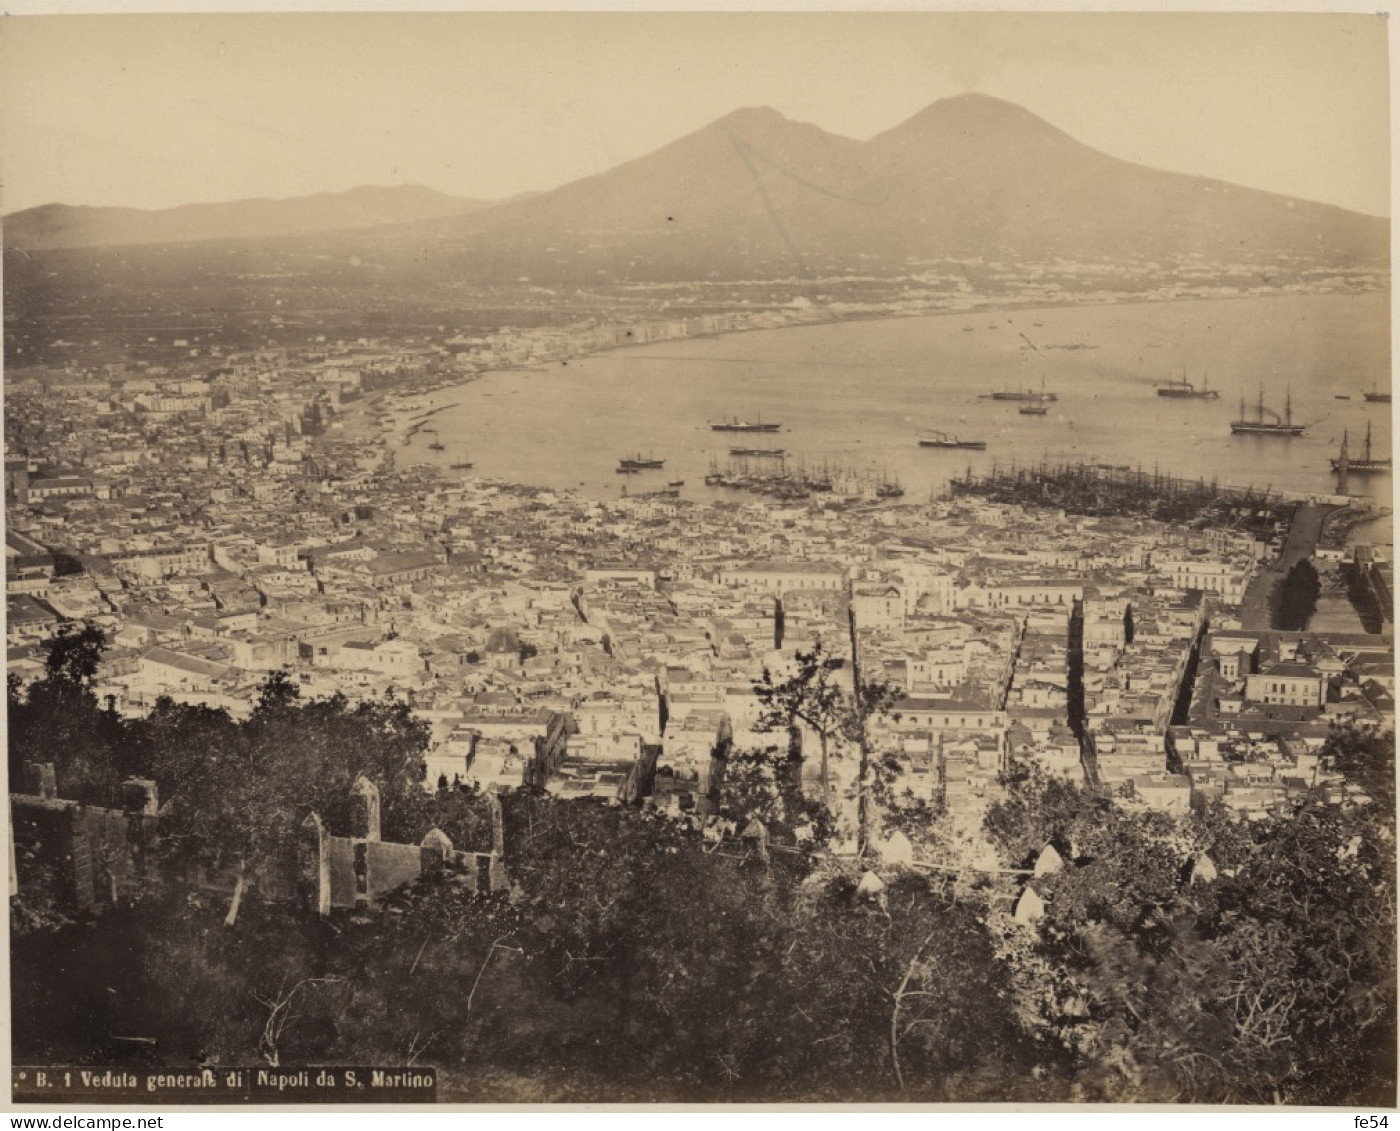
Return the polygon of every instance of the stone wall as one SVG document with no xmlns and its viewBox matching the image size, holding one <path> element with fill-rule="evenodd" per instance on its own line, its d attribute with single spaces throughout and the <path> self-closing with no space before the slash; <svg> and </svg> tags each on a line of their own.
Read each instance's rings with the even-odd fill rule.
<svg viewBox="0 0 1400 1131">
<path fill-rule="evenodd" d="M 335 908 L 373 908 L 385 895 L 425 875 L 449 871 L 465 874 L 471 890 L 482 890 L 482 862 L 485 866 L 486 891 L 509 890 L 509 881 L 505 870 L 503 820 L 499 798 L 494 791 L 488 794 L 493 820 L 493 846 L 490 852 L 455 851 L 449 838 L 439 829 L 431 829 L 418 845 L 382 841 L 379 836 L 379 799 L 376 787 L 362 776 L 355 784 L 357 827 L 349 837 L 329 835 L 318 815 L 312 814 L 304 824 L 305 846 L 303 876 L 309 882 L 311 907 L 323 916 Z"/>
<path fill-rule="evenodd" d="M 133 778 L 122 785 L 123 809 L 94 807 L 58 797 L 53 765 L 30 766 L 30 792 L 11 794 L 12 894 L 44 896 L 68 911 L 98 911 L 120 898 L 152 861 L 158 833 L 156 784 Z M 253 887 L 264 900 L 309 900 L 312 910 L 325 916 L 333 908 L 372 908 L 387 894 L 425 875 L 450 871 L 464 875 L 471 891 L 505 891 L 510 887 L 505 867 L 503 820 L 499 796 L 489 793 L 493 827 L 491 852 L 457 851 L 442 830 L 432 828 L 419 844 L 387 843 L 380 838 L 380 797 L 374 784 L 362 776 L 354 785 L 353 827 L 349 836 L 331 835 L 315 812 L 303 823 L 304 847 L 296 866 L 271 875 L 251 877 Z M 199 887 L 232 892 L 234 876 L 195 869 L 175 880 Z"/>
<path fill-rule="evenodd" d="M 32 893 L 52 899 L 59 906 L 76 911 L 100 909 L 118 899 L 144 868 L 155 842 L 157 795 L 154 782 L 133 778 L 122 784 L 122 809 L 101 808 L 59 798 L 53 764 L 31 764 L 28 768 L 29 792 L 10 795 L 10 833 L 14 850 L 15 873 L 13 882 L 18 894 Z"/>
</svg>

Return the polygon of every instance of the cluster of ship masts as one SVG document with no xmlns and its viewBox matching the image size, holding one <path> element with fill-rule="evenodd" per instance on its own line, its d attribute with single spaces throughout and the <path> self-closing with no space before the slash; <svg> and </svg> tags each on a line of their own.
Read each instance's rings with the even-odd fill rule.
<svg viewBox="0 0 1400 1131">
<path fill-rule="evenodd" d="M 1294 506 L 1272 490 L 1229 486 L 1200 478 L 1192 481 L 1168 474 L 1155 467 L 1151 472 L 1122 465 L 1091 464 L 1084 462 L 1051 464 L 1047 459 L 1036 465 L 995 465 L 987 474 L 975 475 L 970 467 L 964 476 L 949 481 L 948 496 L 972 495 L 1003 503 L 1058 506 L 1070 513 L 1105 515 L 1142 516 L 1216 526 L 1260 526 L 1291 515 Z"/>
<path fill-rule="evenodd" d="M 785 459 L 764 458 L 753 461 L 743 457 L 729 460 L 723 468 L 713 459 L 705 479 L 706 485 L 742 490 L 786 500 L 806 499 L 815 494 L 832 494 L 849 497 L 900 498 L 906 493 L 897 478 L 882 473 L 877 476 L 826 462 L 813 470 L 800 463 L 794 466 Z"/>
</svg>

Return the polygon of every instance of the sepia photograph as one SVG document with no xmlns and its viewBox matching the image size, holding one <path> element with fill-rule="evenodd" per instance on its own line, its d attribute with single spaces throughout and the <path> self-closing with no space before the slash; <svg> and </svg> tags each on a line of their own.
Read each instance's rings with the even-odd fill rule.
<svg viewBox="0 0 1400 1131">
<path fill-rule="evenodd" d="M 30 12 L 0 17 L 10 1104 L 58 1114 L 75 1106 L 622 1105 L 1203 1105 L 1390 1110 L 1397 1102 L 1390 25 L 1389 11 L 1006 11 L 928 6 L 917 11 Z"/>
</svg>

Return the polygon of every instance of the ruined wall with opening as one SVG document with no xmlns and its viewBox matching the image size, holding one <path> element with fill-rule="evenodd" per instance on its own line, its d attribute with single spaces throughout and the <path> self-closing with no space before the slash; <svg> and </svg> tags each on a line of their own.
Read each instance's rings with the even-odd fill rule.
<svg viewBox="0 0 1400 1131">
<path fill-rule="evenodd" d="M 158 800 L 155 782 L 134 778 L 122 784 L 122 809 L 102 808 L 60 798 L 53 764 L 29 766 L 28 791 L 10 795 L 11 892 L 45 900 L 69 912 L 98 912 L 120 899 L 155 863 L 159 832 Z M 497 892 L 510 888 L 505 866 L 503 819 L 499 795 L 488 793 L 492 819 L 492 849 L 486 852 L 458 851 L 441 829 L 431 829 L 419 844 L 385 842 L 380 837 L 380 799 L 377 787 L 362 775 L 353 786 L 352 827 L 348 836 L 333 835 L 314 811 L 305 819 L 299 858 L 275 874 L 251 876 L 251 886 L 262 899 L 280 902 L 308 901 L 312 910 L 324 916 L 334 908 L 373 908 L 384 896 L 424 876 L 453 871 L 466 877 L 470 891 Z M 193 867 L 164 873 L 165 880 L 211 890 L 232 892 L 238 884 L 236 874 Z"/>
</svg>

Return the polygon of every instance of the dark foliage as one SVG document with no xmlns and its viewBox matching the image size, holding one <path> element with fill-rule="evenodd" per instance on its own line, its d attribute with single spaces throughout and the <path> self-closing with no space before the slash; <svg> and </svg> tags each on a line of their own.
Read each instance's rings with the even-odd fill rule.
<svg viewBox="0 0 1400 1131">
<path fill-rule="evenodd" d="M 118 781 L 135 768 L 129 754 L 126 723 L 113 712 L 100 708 L 92 687 L 106 643 L 101 629 L 90 623 L 81 626 L 65 625 L 48 647 L 44 676 L 30 685 L 26 694 L 22 694 L 18 679 L 7 678 L 8 770 L 12 783 L 26 782 L 28 763 L 53 763 L 65 797 L 92 803 L 105 803 L 114 798 Z"/>
<path fill-rule="evenodd" d="M 1216 807 L 1179 822 L 1154 811 L 1128 811 L 1090 793 L 1027 775 L 1012 785 L 1008 800 L 990 811 L 986 828 L 1007 862 L 1022 863 L 1047 842 L 1060 845 L 1066 867 L 1032 883 L 1047 908 L 1037 930 L 1011 929 L 1003 956 L 1013 971 L 1031 1028 L 1072 1054 L 1077 1098 L 1112 1102 L 1395 1103 L 1395 876 L 1393 811 L 1374 804 L 1352 812 L 1310 801 L 1290 816 L 1244 823 Z M 1365 760 L 1376 754 L 1342 733 L 1334 737 L 1335 758 Z"/>
<path fill-rule="evenodd" d="M 1026 878 L 992 873 L 968 890 L 893 869 L 875 900 L 822 851 L 831 830 L 826 808 L 800 793 L 800 750 L 732 751 L 718 809 L 734 831 L 718 840 L 658 811 L 516 790 L 503 798 L 510 891 L 484 896 L 459 875 L 431 876 L 389 895 L 375 914 L 339 912 L 322 921 L 293 902 L 251 899 L 230 930 L 224 895 L 155 875 L 95 923 L 72 923 L 24 895 L 12 903 L 12 1010 L 15 1059 L 55 1063 L 280 1064 L 327 1062 L 438 1066 L 446 1099 L 488 1101 L 718 1100 L 1123 1101 L 1269 1102 L 1389 1106 L 1395 1101 L 1395 851 L 1391 734 L 1341 725 L 1323 754 L 1370 792 L 1376 803 L 1349 811 L 1311 801 L 1287 817 L 1243 823 L 1216 806 L 1181 821 L 1017 769 L 985 827 L 1005 867 L 1021 868 L 1051 842 L 1065 867 L 1032 881 L 1046 908 L 1035 928 L 1014 923 L 1007 912 Z M 24 760 L 56 760 L 95 797 L 128 772 L 155 778 L 171 805 L 161 824 L 167 857 L 209 868 L 274 867 L 313 808 L 333 827 L 350 819 L 350 785 L 362 774 L 380 786 L 384 837 L 413 843 L 434 825 L 465 849 L 489 844 L 488 805 L 473 791 L 422 789 L 426 729 L 401 702 L 304 701 L 285 677 L 269 679 L 250 718 L 164 701 L 145 719 L 123 720 L 98 705 L 89 688 L 101 640 L 77 632 L 52 653 L 50 671 L 23 696 L 10 687 L 10 730 Z M 898 758 L 875 757 L 870 788 L 886 824 L 918 843 L 936 837 L 938 810 L 900 791 Z M 757 816 L 770 835 L 766 853 L 741 827 Z M 113 1041 L 130 1034 L 154 1036 L 154 1047 Z"/>
</svg>

